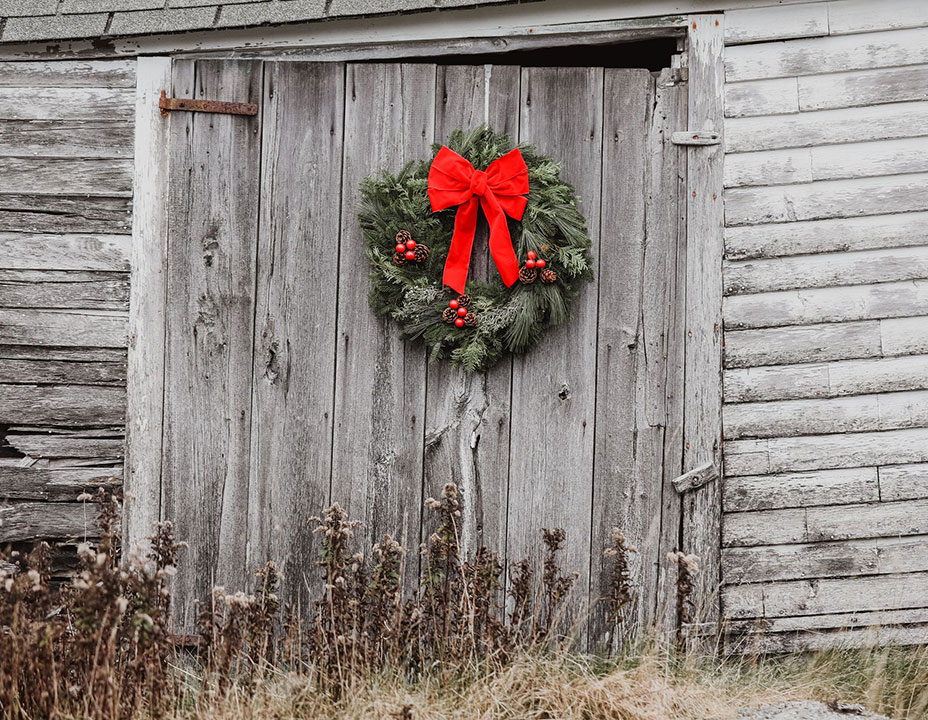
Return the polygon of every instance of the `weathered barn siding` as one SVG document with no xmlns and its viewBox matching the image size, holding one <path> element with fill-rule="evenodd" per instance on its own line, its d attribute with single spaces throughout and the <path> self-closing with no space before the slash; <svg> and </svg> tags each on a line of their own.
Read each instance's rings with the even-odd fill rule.
<svg viewBox="0 0 928 720">
<path fill-rule="evenodd" d="M 928 637 L 928 360 L 928 90 L 928 4 L 840 0 L 730 12 L 726 15 L 725 236 L 725 466 L 722 568 L 724 614 L 736 630 L 766 630 L 748 645 L 777 650 L 878 638 L 886 642 L 924 642 Z"/>
<path fill-rule="evenodd" d="M 0 63 L 0 499 L 0 542 L 20 542 L 34 539 L 71 540 L 93 533 L 93 509 L 75 500 L 82 491 L 121 476 L 123 460 L 135 84 L 135 60 L 107 61 Z"/>
</svg>

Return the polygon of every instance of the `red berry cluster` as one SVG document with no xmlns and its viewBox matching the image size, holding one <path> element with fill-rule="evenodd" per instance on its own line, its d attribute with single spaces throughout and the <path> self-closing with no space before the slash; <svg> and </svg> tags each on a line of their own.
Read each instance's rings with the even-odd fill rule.
<svg viewBox="0 0 928 720">
<path fill-rule="evenodd" d="M 407 260 L 412 261 L 416 259 L 415 249 L 417 245 L 416 241 L 410 238 L 403 243 L 402 242 L 398 242 L 395 247 L 396 252 L 403 254 Z"/>
<path fill-rule="evenodd" d="M 459 328 L 464 327 L 464 318 L 468 312 L 467 308 L 463 307 L 457 299 L 453 299 L 449 301 L 449 308 L 456 313 L 457 317 L 454 321 L 454 325 Z"/>
<path fill-rule="evenodd" d="M 530 268 L 544 269 L 546 266 L 546 261 L 541 258 L 537 258 L 537 255 L 535 251 L 528 251 L 526 255 L 525 267 Z"/>
</svg>

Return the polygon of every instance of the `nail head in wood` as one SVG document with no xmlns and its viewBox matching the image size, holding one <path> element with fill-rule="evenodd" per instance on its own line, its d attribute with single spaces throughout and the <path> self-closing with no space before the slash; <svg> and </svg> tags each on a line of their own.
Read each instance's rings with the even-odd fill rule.
<svg viewBox="0 0 928 720">
<path fill-rule="evenodd" d="M 682 131 L 674 132 L 671 137 L 672 143 L 676 145 L 694 146 L 711 145 L 718 145 L 721 141 L 721 133 L 710 130 L 697 130 L 695 131 Z"/>
<path fill-rule="evenodd" d="M 672 482 L 678 493 L 682 493 L 702 487 L 710 482 L 719 478 L 719 472 L 717 467 L 712 463 L 706 463 L 674 479 Z"/>
</svg>

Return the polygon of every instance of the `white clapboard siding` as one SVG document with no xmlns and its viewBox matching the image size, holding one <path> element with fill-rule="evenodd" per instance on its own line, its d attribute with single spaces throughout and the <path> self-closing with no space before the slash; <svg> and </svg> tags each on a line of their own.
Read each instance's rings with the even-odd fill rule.
<svg viewBox="0 0 928 720">
<path fill-rule="evenodd" d="M 928 62 L 928 28 L 922 28 L 884 32 L 875 32 L 846 37 L 805 38 L 773 43 L 762 43 L 727 48 L 725 58 L 726 83 L 769 78 L 791 77 L 877 68 L 922 64 Z"/>
<path fill-rule="evenodd" d="M 910 280 L 910 281 L 823 288 L 814 288 L 729 296 L 724 299 L 725 328 L 741 329 L 899 317 L 909 317 L 928 314 L 928 280 Z"/>
<path fill-rule="evenodd" d="M 0 119 L 50 119 L 65 120 L 86 119 L 90 120 L 119 119 L 129 122 L 133 121 L 135 92 L 133 88 L 43 88 L 21 87 L 0 87 Z"/>
<path fill-rule="evenodd" d="M 911 317 L 881 320 L 881 340 L 884 355 L 922 354 L 928 352 L 928 317 Z"/>
<path fill-rule="evenodd" d="M 76 194 L 92 196 L 132 197 L 132 173 L 133 161 L 127 158 L 44 158 L 40 161 L 30 158 L 3 158 L 2 163 L 3 171 L 0 175 L 0 194 L 20 194 L 25 187 L 34 195 L 59 195 Z"/>
<path fill-rule="evenodd" d="M 728 476 L 745 475 L 761 475 L 835 468 L 928 462 L 928 429 L 918 428 L 887 431 L 748 440 L 734 440 L 726 443 L 725 472 Z"/>
<path fill-rule="evenodd" d="M 928 102 L 913 101 L 846 109 L 821 110 L 785 115 L 731 118 L 726 120 L 724 144 L 727 153 L 777 149 L 914 137 L 928 135 Z"/>
<path fill-rule="evenodd" d="M 861 467 L 823 470 L 773 475 L 727 477 L 723 487 L 723 501 L 727 512 L 736 512 L 845 503 L 874 502 L 880 500 L 880 485 L 877 467 Z"/>
<path fill-rule="evenodd" d="M 823 398 L 928 389 L 928 355 L 904 355 L 903 356 L 792 365 L 731 369 L 724 371 L 724 390 L 726 402 L 732 403 L 771 400 L 791 400 L 805 398 Z"/>
<path fill-rule="evenodd" d="M 734 619 L 757 617 L 775 617 L 892 610 L 924 607 L 928 589 L 928 573 L 905 573 L 905 574 L 794 581 L 728 586 L 723 589 L 723 603 L 727 617 Z"/>
<path fill-rule="evenodd" d="M 726 222 L 730 225 L 738 225 L 785 222 L 865 215 L 928 209 L 928 172 L 884 177 L 845 179 L 765 187 L 731 188 L 725 191 Z"/>
<path fill-rule="evenodd" d="M 785 437 L 789 436 L 884 430 L 918 427 L 928 427 L 928 391 L 864 395 L 826 399 L 814 399 L 732 404 L 727 405 L 723 414 L 725 439 Z"/>
<path fill-rule="evenodd" d="M 883 502 L 854 505 L 817 506 L 726 514 L 723 530 L 723 546 L 738 547 L 838 541 L 842 540 L 928 534 L 928 499 L 897 502 Z"/>
<path fill-rule="evenodd" d="M 928 212 L 906 212 L 897 214 L 884 214 L 862 217 L 731 227 L 725 228 L 726 257 L 731 260 L 868 249 L 922 245 L 928 244 Z"/>
<path fill-rule="evenodd" d="M 928 5 L 921 0 L 895 0 L 891 2 L 872 2 L 872 0 L 838 0 L 828 3 L 829 19 L 829 32 L 833 34 L 862 33 L 881 30 L 916 27 L 928 25 Z"/>
<path fill-rule="evenodd" d="M 834 74 L 802 77 L 798 79 L 799 107 L 802 111 L 863 106 L 881 103 L 924 100 L 928 98 L 928 65 L 895 68 L 883 68 Z"/>
<path fill-rule="evenodd" d="M 729 83 L 725 86 L 724 109 L 726 118 L 784 114 L 800 112 L 797 78 L 788 77 L 733 83 Z"/>
<path fill-rule="evenodd" d="M 881 323 L 890 321 L 871 320 L 864 321 L 743 330 L 731 330 L 725 333 L 725 368 L 736 368 L 818 362 L 851 358 L 872 358 L 890 354 L 881 345 Z"/>
<path fill-rule="evenodd" d="M 928 246 L 898 248 L 745 261 L 726 261 L 724 268 L 725 293 L 730 294 L 746 294 L 793 289 L 868 284 L 928 278 Z"/>
<path fill-rule="evenodd" d="M 725 187 L 732 187 L 800 183 L 818 180 L 844 179 L 906 173 L 920 173 L 928 171 L 928 137 L 920 137 L 847 144 L 730 154 L 726 156 Z"/>
<path fill-rule="evenodd" d="M 0 62 L 0 86 L 17 87 L 63 87 L 100 88 L 134 88 L 136 83 L 136 63 L 134 59 L 124 60 L 44 61 Z"/>
<path fill-rule="evenodd" d="M 129 271 L 129 255 L 132 239 L 130 235 L 94 235 L 66 234 L 62 235 L 19 233 L 0 233 L 0 268 L 7 269 L 64 270 Z"/>
<path fill-rule="evenodd" d="M 732 584 L 832 577 L 879 575 L 912 572 L 928 572 L 928 535 L 893 538 L 873 538 L 836 542 L 796 544 L 723 549 L 721 557 L 723 575 L 727 584 Z"/>
<path fill-rule="evenodd" d="M 928 497 L 928 464 L 921 463 L 905 465 L 892 465 L 878 468 L 880 493 L 882 499 L 886 501 L 915 499 Z"/>
<path fill-rule="evenodd" d="M 725 41 L 726 45 L 828 35 L 828 13 L 825 3 L 808 4 L 753 8 L 725 12 Z"/>
</svg>

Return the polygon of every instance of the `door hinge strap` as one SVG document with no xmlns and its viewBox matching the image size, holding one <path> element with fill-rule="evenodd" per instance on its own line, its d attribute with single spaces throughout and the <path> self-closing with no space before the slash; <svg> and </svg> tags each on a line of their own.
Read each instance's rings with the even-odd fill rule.
<svg viewBox="0 0 928 720">
<path fill-rule="evenodd" d="M 720 144 L 722 135 L 718 132 L 710 130 L 696 130 L 694 131 L 684 131 L 674 132 L 671 137 L 672 143 L 678 145 L 695 146 Z"/>
<path fill-rule="evenodd" d="M 162 90 L 159 102 L 159 107 L 164 115 L 171 111 L 184 111 L 256 116 L 258 112 L 258 105 L 254 104 L 186 98 L 170 98 L 166 97 L 166 91 Z"/>
</svg>

